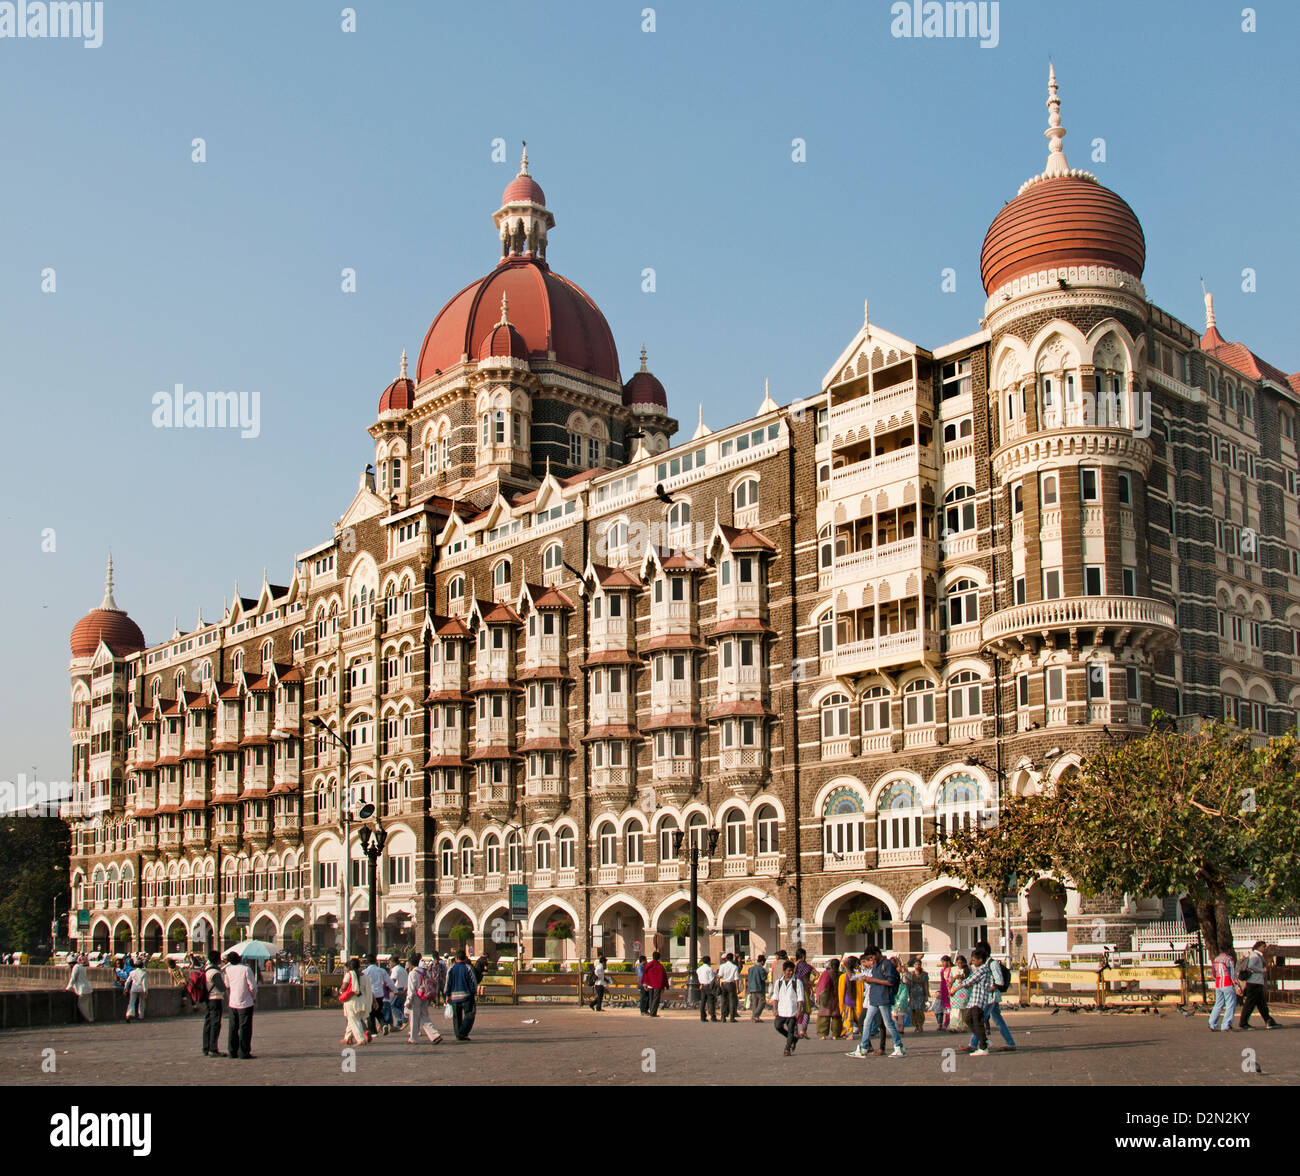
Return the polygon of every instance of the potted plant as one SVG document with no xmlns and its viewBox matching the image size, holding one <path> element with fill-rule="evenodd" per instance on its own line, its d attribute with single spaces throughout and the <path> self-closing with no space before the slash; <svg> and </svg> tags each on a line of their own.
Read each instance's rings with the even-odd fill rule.
<svg viewBox="0 0 1300 1176">
<path fill-rule="evenodd" d="M 683 914 L 675 920 L 671 930 L 672 937 L 678 939 L 684 939 L 690 934 L 690 919 L 689 915 Z"/>
<path fill-rule="evenodd" d="M 566 917 L 560 916 L 547 924 L 547 935 L 548 939 L 560 941 L 573 939 L 574 930 L 572 921 Z"/>
</svg>

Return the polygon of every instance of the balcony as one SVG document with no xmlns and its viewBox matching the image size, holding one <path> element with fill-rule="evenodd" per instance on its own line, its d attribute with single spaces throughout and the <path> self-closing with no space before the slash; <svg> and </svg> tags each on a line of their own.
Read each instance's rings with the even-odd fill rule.
<svg viewBox="0 0 1300 1176">
<path fill-rule="evenodd" d="M 525 791 L 530 813 L 544 819 L 551 819 L 564 809 L 567 803 L 568 781 L 566 777 L 539 777 L 526 780 Z"/>
<path fill-rule="evenodd" d="M 499 819 L 507 816 L 513 806 L 513 786 L 509 783 L 478 784 L 476 790 L 475 809 L 490 819 Z"/>
<path fill-rule="evenodd" d="M 592 768 L 589 790 L 592 800 L 606 809 L 621 809 L 631 800 L 632 775 L 629 769 L 625 767 Z"/>
<path fill-rule="evenodd" d="M 556 878 L 556 885 L 561 888 L 572 887 L 576 885 L 577 872 L 575 868 L 559 868 Z"/>
<path fill-rule="evenodd" d="M 912 445 L 832 470 L 829 492 L 831 498 L 851 497 L 908 477 L 915 477 L 925 473 L 933 477 L 937 473 L 933 447 L 928 445 L 917 446 Z"/>
<path fill-rule="evenodd" d="M 844 585 L 908 568 L 920 566 L 922 560 L 936 562 L 938 555 L 938 547 L 934 540 L 914 536 L 867 549 L 836 556 L 828 578 L 834 585 Z"/>
<path fill-rule="evenodd" d="M 950 721 L 948 743 L 957 743 L 981 739 L 983 735 L 983 718 Z"/>
<path fill-rule="evenodd" d="M 905 750 L 937 746 L 937 730 L 932 726 L 907 728 L 904 733 L 904 746 Z"/>
<path fill-rule="evenodd" d="M 914 847 L 895 849 L 882 849 L 877 852 L 877 868 L 884 868 L 921 865 L 925 865 L 925 852 L 924 847 Z"/>
<path fill-rule="evenodd" d="M 693 634 L 695 629 L 692 605 L 690 601 L 676 601 L 670 600 L 657 604 L 652 603 L 650 614 L 650 631 L 651 637 L 669 634 Z"/>
<path fill-rule="evenodd" d="M 1154 648 L 1173 645 L 1177 640 L 1173 607 L 1160 601 L 1141 597 L 1088 596 L 1062 598 L 1022 604 L 998 611 L 982 623 L 982 646 L 999 645 L 1009 646 L 1028 641 L 1045 641 L 1050 631 L 1066 629 L 1113 630 L 1121 634 L 1120 644 L 1131 636 L 1139 643 L 1145 642 Z"/>
<path fill-rule="evenodd" d="M 892 750 L 892 731 L 865 733 L 861 739 L 861 755 L 888 753 Z"/>
<path fill-rule="evenodd" d="M 717 687 L 717 699 L 719 703 L 741 700 L 764 700 L 767 672 L 761 664 L 721 667 L 718 672 Z"/>
<path fill-rule="evenodd" d="M 823 852 L 823 867 L 824 871 L 847 872 L 863 872 L 866 868 L 866 851 L 839 854 Z"/>
<path fill-rule="evenodd" d="M 780 869 L 780 853 L 763 853 L 755 855 L 753 873 L 757 876 L 774 876 L 778 874 Z"/>
<path fill-rule="evenodd" d="M 615 865 L 598 866 L 596 882 L 598 886 L 610 886 L 617 885 L 621 879 L 621 868 Z"/>
<path fill-rule="evenodd" d="M 824 762 L 852 758 L 852 740 L 847 737 L 834 739 L 824 739 L 821 744 L 821 750 L 820 759 Z"/>
<path fill-rule="evenodd" d="M 651 707 L 656 713 L 685 711 L 693 712 L 698 702 L 698 691 L 697 682 L 688 669 L 688 676 L 682 679 L 676 680 L 669 678 L 653 683 L 651 693 Z"/>
<path fill-rule="evenodd" d="M 679 803 L 695 793 L 698 783 L 698 768 L 696 760 L 692 757 L 655 759 L 652 763 L 652 781 L 656 794 L 667 803 L 674 804 Z"/>
<path fill-rule="evenodd" d="M 157 837 L 159 851 L 164 853 L 177 851 L 181 848 L 182 834 L 180 827 L 161 831 Z"/>
<path fill-rule="evenodd" d="M 718 758 L 718 770 L 723 782 L 733 794 L 749 799 L 765 786 L 768 776 L 768 753 L 764 747 L 740 747 L 720 750 Z"/>
<path fill-rule="evenodd" d="M 561 669 L 565 668 L 567 657 L 567 642 L 562 641 L 558 634 L 543 634 L 526 642 L 525 651 L 525 668 L 553 667 Z"/>
<path fill-rule="evenodd" d="M 295 807 L 294 811 L 276 814 L 273 819 L 274 825 L 274 833 L 277 837 L 296 838 L 301 834 L 302 826 L 301 814 Z"/>
<path fill-rule="evenodd" d="M 459 825 L 463 821 L 467 808 L 467 799 L 464 793 L 459 791 L 436 791 L 429 796 L 429 814 L 436 819 Z"/>
<path fill-rule="evenodd" d="M 745 856 L 725 858 L 723 864 L 723 878 L 745 877 L 749 875 L 748 860 Z"/>
<path fill-rule="evenodd" d="M 544 888 L 548 888 L 554 885 L 554 874 L 552 870 L 548 869 L 536 869 L 533 874 L 531 880 L 533 887 Z"/>
<path fill-rule="evenodd" d="M 839 438 L 850 434 L 883 418 L 902 415 L 906 409 L 916 407 L 917 397 L 915 382 L 908 380 L 854 398 L 831 408 L 829 414 L 829 426 L 832 443 Z"/>
<path fill-rule="evenodd" d="M 676 882 L 682 877 L 683 871 L 682 863 L 678 861 L 661 861 L 657 868 L 657 881 L 662 882 Z"/>
<path fill-rule="evenodd" d="M 836 674 L 852 674 L 869 672 L 887 666 L 926 660 L 926 654 L 938 654 L 940 637 L 934 632 L 915 629 L 838 645 L 834 649 L 832 657 L 832 671 Z"/>
</svg>

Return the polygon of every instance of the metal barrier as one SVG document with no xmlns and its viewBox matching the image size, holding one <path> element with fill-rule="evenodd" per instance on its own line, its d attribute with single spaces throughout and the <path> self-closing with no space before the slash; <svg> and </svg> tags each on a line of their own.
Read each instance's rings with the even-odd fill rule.
<svg viewBox="0 0 1300 1176">
<path fill-rule="evenodd" d="M 1095 968 L 1031 967 L 1026 970 L 1021 1002 L 1025 1005 L 1096 1008 L 1141 1007 L 1162 1004 L 1201 1003 L 1201 993 L 1191 987 L 1188 967 L 1181 962 L 1166 966 L 1104 966 Z"/>
</svg>

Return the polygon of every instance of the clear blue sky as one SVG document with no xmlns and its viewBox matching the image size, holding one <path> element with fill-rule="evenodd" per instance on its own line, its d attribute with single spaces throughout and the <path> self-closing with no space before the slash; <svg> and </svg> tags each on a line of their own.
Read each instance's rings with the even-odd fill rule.
<svg viewBox="0 0 1300 1176">
<path fill-rule="evenodd" d="M 1220 329 L 1289 372 L 1299 368 L 1295 61 L 1300 5 L 1259 4 L 1259 32 L 1240 31 L 1242 3 L 1001 1 L 997 48 L 961 41 L 893 39 L 888 0 L 807 4 L 668 0 L 655 4 L 657 32 L 641 32 L 643 1 L 575 3 L 357 3 L 357 32 L 343 33 L 336 2 L 186 4 L 108 0 L 101 49 L 65 41 L 1 40 L 0 391 L 4 408 L 4 630 L 0 643 L 0 780 L 35 767 L 46 780 L 68 774 L 67 632 L 100 599 L 105 549 L 117 560 L 117 598 L 153 642 L 220 610 L 223 594 L 290 576 L 294 554 L 329 536 L 373 450 L 365 430 L 404 346 L 414 358 L 433 315 L 453 292 L 494 266 L 499 250 L 490 216 L 515 169 L 520 138 L 557 219 L 548 259 L 594 297 L 612 324 L 626 378 L 643 340 L 680 420 L 693 423 L 697 402 L 716 426 L 756 409 L 765 377 L 782 403 L 811 392 L 860 324 L 864 296 L 879 324 L 931 347 L 976 331 L 983 304 L 977 257 L 987 223 L 1045 159 L 1047 57 L 1058 67 L 1068 157 L 1128 199 L 1146 228 L 1148 295 L 1188 323 L 1201 322 L 1200 275 L 1214 289 Z M 151 397 L 172 385 L 260 392 L 262 436 L 153 429 Z M 342 267 L 356 267 L 358 293 L 340 293 Z M 491 162 L 495 137 L 510 141 L 508 163 Z M 957 293 L 940 293 L 942 268 L 956 269 Z M 1240 292 L 1245 266 L 1257 269 L 1258 293 Z M 1092 164 L 1089 143 L 1104 137 L 1108 161 Z M 207 163 L 190 162 L 193 138 L 206 139 Z M 56 269 L 57 293 L 40 292 L 43 268 Z M 641 293 L 642 268 L 656 269 L 657 292 Z M 792 139 L 806 140 L 807 162 L 791 162 Z M 42 529 L 55 529 L 57 551 L 41 552 Z"/>
</svg>

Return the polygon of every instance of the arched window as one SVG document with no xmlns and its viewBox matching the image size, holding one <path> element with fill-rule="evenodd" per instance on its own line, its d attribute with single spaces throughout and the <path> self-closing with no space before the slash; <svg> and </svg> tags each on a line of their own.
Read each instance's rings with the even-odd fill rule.
<svg viewBox="0 0 1300 1176">
<path fill-rule="evenodd" d="M 511 581 L 511 562 L 507 559 L 499 562 L 494 566 L 492 574 L 494 587 L 499 588 L 504 587 L 508 587 Z"/>
<path fill-rule="evenodd" d="M 605 867 L 617 865 L 617 856 L 618 840 L 617 831 L 612 821 L 605 821 L 597 828 L 597 838 L 599 849 L 599 864 Z"/>
<path fill-rule="evenodd" d="M 971 828 L 979 824 L 982 801 L 982 789 L 978 780 L 964 772 L 955 772 L 943 780 L 936 805 L 936 838 L 941 841 L 955 832 Z"/>
<path fill-rule="evenodd" d="M 954 535 L 973 530 L 976 525 L 975 492 L 973 487 L 966 485 L 960 485 L 947 492 L 945 496 L 944 522 L 943 531 L 947 534 Z"/>
<path fill-rule="evenodd" d="M 522 842 L 518 832 L 512 830 L 506 836 L 506 857 L 507 871 L 511 874 L 518 874 L 522 872 L 523 864 Z"/>
<path fill-rule="evenodd" d="M 906 781 L 896 781 L 885 789 L 878 808 L 878 848 L 883 851 L 914 848 L 922 846 L 922 818 L 920 801 L 914 788 Z"/>
<path fill-rule="evenodd" d="M 542 564 L 544 571 L 559 571 L 563 566 L 563 546 L 559 543 L 554 543 L 544 548 Z"/>
<path fill-rule="evenodd" d="M 862 729 L 864 734 L 884 732 L 892 730 L 892 721 L 890 711 L 890 698 L 888 690 L 884 687 L 879 686 L 868 689 L 863 695 L 862 712 Z"/>
<path fill-rule="evenodd" d="M 818 542 L 818 566 L 820 571 L 827 572 L 833 570 L 834 560 L 834 551 L 831 526 L 828 524 L 819 531 Z"/>
<path fill-rule="evenodd" d="M 460 843 L 460 873 L 462 877 L 472 877 L 474 873 L 474 852 L 472 840 L 467 837 Z"/>
<path fill-rule="evenodd" d="M 824 852 L 831 860 L 839 860 L 850 854 L 857 854 L 865 851 L 865 811 L 860 797 L 852 789 L 843 788 L 832 794 L 826 803 L 823 820 L 823 842 Z"/>
<path fill-rule="evenodd" d="M 440 875 L 444 878 L 452 878 L 455 874 L 456 855 L 453 844 L 449 838 L 440 843 L 439 852 L 439 867 Z"/>
<path fill-rule="evenodd" d="M 391 463 L 391 487 L 394 491 L 400 489 L 402 484 L 402 458 L 394 458 Z"/>
<path fill-rule="evenodd" d="M 448 582 L 448 599 L 449 605 L 458 604 L 464 599 L 465 591 L 465 582 L 463 577 L 459 576 L 455 576 Z"/>
<path fill-rule="evenodd" d="M 232 657 L 232 671 L 236 673 L 242 671 L 243 661 L 243 654 L 242 650 L 237 650 Z"/>
<path fill-rule="evenodd" d="M 659 853 L 659 861 L 664 862 L 677 861 L 677 853 L 674 836 L 679 830 L 679 825 L 675 818 L 670 815 L 661 820 L 658 831 Z"/>
<path fill-rule="evenodd" d="M 914 727 L 934 723 L 934 684 L 926 679 L 918 679 L 908 684 L 904 690 L 904 714 L 905 726 Z"/>
<path fill-rule="evenodd" d="M 978 590 L 974 581 L 969 579 L 960 579 L 950 586 L 947 593 L 948 627 L 955 628 L 976 623 L 979 619 Z"/>
<path fill-rule="evenodd" d="M 744 857 L 747 851 L 746 840 L 746 834 L 747 828 L 744 813 L 734 808 L 727 813 L 724 822 L 724 835 L 725 853 L 728 858 Z"/>
<path fill-rule="evenodd" d="M 261 666 L 264 671 L 272 665 L 273 647 L 271 640 L 267 639 L 262 645 L 260 654 L 261 658 Z"/>
<path fill-rule="evenodd" d="M 689 543 L 691 518 L 691 504 L 683 501 L 675 503 L 669 507 L 667 515 L 668 543 L 669 547 L 684 547 Z"/>
<path fill-rule="evenodd" d="M 573 830 L 567 826 L 561 828 L 556 836 L 558 855 L 558 869 L 575 869 L 575 850 L 576 840 Z"/>
<path fill-rule="evenodd" d="M 606 558 L 621 559 L 626 558 L 629 539 L 628 523 L 624 520 L 616 520 L 606 529 L 605 536 Z"/>
<path fill-rule="evenodd" d="M 821 704 L 821 737 L 823 741 L 847 737 L 849 733 L 849 697 L 841 693 L 834 693 L 825 698 Z"/>
<path fill-rule="evenodd" d="M 758 488 L 759 484 L 757 479 L 750 478 L 744 480 L 737 485 L 733 493 L 734 506 L 736 510 L 741 510 L 758 504 Z"/>
<path fill-rule="evenodd" d="M 982 689 L 979 677 L 974 671 L 966 670 L 953 675 L 949 681 L 948 700 L 948 713 L 949 721 L 979 717 L 982 713 Z"/>
<path fill-rule="evenodd" d="M 625 864 L 641 864 L 644 860 L 644 827 L 639 818 L 632 818 L 624 830 Z"/>
<path fill-rule="evenodd" d="M 299 655 L 303 652 L 305 639 L 304 630 L 300 628 L 294 632 L 292 643 L 292 652 Z M 209 668 L 208 666 L 210 676 L 210 665 Z"/>
<path fill-rule="evenodd" d="M 771 804 L 763 804 L 757 812 L 754 820 L 755 834 L 755 851 L 760 855 L 779 853 L 779 830 L 776 809 Z"/>
<path fill-rule="evenodd" d="M 544 828 L 537 832 L 534 843 L 535 863 L 535 869 L 540 871 L 552 869 L 552 838 L 550 832 Z"/>
</svg>

